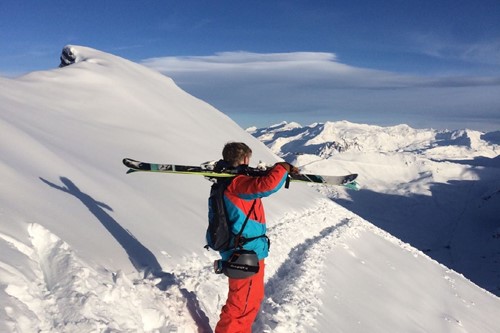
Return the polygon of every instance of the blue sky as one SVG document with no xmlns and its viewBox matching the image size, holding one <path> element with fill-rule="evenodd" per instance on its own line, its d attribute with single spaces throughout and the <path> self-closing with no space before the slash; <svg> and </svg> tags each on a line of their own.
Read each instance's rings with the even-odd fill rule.
<svg viewBox="0 0 500 333">
<path fill-rule="evenodd" d="M 2 0 L 0 4 L 0 75 L 13 77 L 30 71 L 51 69 L 57 67 L 62 47 L 68 44 L 87 46 L 118 55 L 154 68 L 173 78 L 179 86 L 223 111 L 244 127 L 252 125 L 265 126 L 284 120 L 297 121 L 305 125 L 315 122 L 342 120 L 382 125 L 408 124 L 414 127 L 455 128 L 466 127 L 485 131 L 500 130 L 500 0 L 424 0 L 278 1 L 239 1 L 91 0 L 74 2 L 57 0 L 45 1 Z"/>
</svg>

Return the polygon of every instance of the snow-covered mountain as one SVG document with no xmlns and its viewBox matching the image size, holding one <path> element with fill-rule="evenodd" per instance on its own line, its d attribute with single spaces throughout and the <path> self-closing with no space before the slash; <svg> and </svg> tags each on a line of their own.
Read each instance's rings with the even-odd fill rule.
<svg viewBox="0 0 500 333">
<path fill-rule="evenodd" d="M 206 223 L 209 182 L 202 178 L 181 175 L 125 174 L 126 168 L 121 163 L 123 156 L 152 161 L 194 164 L 219 158 L 222 145 L 229 140 L 246 141 L 253 149 L 254 164 L 260 160 L 272 163 L 279 159 L 272 151 L 213 107 L 181 90 L 171 79 L 130 61 L 86 47 L 69 46 L 66 54 L 74 54 L 75 63 L 63 68 L 32 73 L 16 79 L 0 79 L 0 332 L 212 332 L 227 292 L 226 278 L 212 273 L 212 262 L 218 255 L 203 249 Z M 332 332 L 497 332 L 500 325 L 498 314 L 500 299 L 414 248 L 306 185 L 295 185 L 265 200 L 270 237 L 273 242 L 266 269 L 266 297 L 254 328 L 255 332 Z M 366 169 L 379 167 L 376 159 L 369 162 L 345 161 L 344 166 L 366 175 Z M 345 198 L 354 194 L 341 189 L 334 189 Z M 407 209 L 403 204 L 391 208 L 399 212 Z M 373 180 L 382 188 L 386 182 Z"/>
<path fill-rule="evenodd" d="M 351 123 L 347 121 L 317 123 L 307 126 L 302 126 L 297 123 L 291 123 L 285 122 L 265 128 L 250 128 L 246 130 L 264 142 L 274 153 L 292 160 L 294 155 L 314 155 L 327 159 L 337 154 L 351 151 L 384 153 L 405 152 L 422 154 L 424 151 L 426 156 L 432 156 L 452 158 L 472 158 L 480 156 L 491 158 L 497 157 L 500 153 L 500 130 L 496 132 L 484 133 L 467 129 L 453 130 L 414 129 L 406 125 L 387 127 Z"/>
<path fill-rule="evenodd" d="M 491 292 L 500 296 L 500 131 L 485 133 L 465 129 L 453 130 L 414 129 L 406 125 L 383 127 L 340 121 L 314 124 L 307 126 L 286 122 L 265 128 L 251 128 L 247 130 L 265 143 L 274 153 L 310 172 L 358 172 L 363 189 L 358 192 L 349 192 L 321 190 L 342 205 L 378 226 L 423 251 L 441 263 L 459 272 Z"/>
</svg>

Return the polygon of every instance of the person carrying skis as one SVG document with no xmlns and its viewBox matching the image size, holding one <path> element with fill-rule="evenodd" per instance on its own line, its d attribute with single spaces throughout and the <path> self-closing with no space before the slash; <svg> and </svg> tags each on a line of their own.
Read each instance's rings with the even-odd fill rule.
<svg viewBox="0 0 500 333">
<path fill-rule="evenodd" d="M 215 329 L 215 333 L 251 332 L 251 328 L 260 308 L 261 303 L 264 297 L 264 258 L 268 257 L 269 241 L 265 236 L 266 226 L 264 210 L 261 199 L 278 191 L 285 183 L 289 173 L 298 173 L 298 169 L 286 162 L 278 162 L 265 175 L 257 176 L 238 175 L 231 182 L 224 193 L 228 217 L 232 225 L 234 235 L 242 228 L 243 220 L 247 220 L 244 230 L 244 237 L 252 240 L 242 245 L 243 250 L 254 251 L 257 255 L 259 268 L 257 273 L 249 277 L 243 278 L 228 278 L 229 290 L 227 300 L 221 311 L 220 318 Z M 245 143 L 237 142 L 230 142 L 224 146 L 222 154 L 224 159 L 218 162 L 234 168 L 246 168 L 250 162 L 252 151 Z M 232 256 L 236 249 L 221 252 L 222 259 L 226 260 Z"/>
</svg>

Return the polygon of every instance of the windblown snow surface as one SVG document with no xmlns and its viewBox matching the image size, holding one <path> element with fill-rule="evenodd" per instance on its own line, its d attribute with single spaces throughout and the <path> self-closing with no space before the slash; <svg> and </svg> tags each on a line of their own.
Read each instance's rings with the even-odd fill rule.
<svg viewBox="0 0 500 333">
<path fill-rule="evenodd" d="M 64 68 L 32 73 L 16 79 L 0 79 L 0 332 L 212 332 L 227 293 L 227 278 L 212 273 L 212 262 L 218 255 L 203 249 L 206 223 L 209 182 L 201 177 L 139 173 L 127 175 L 121 161 L 124 156 L 149 161 L 195 164 L 219 158 L 223 144 L 232 140 L 245 141 L 254 149 L 253 162 L 275 163 L 280 157 L 213 107 L 181 90 L 171 79 L 138 64 L 87 47 L 67 46 L 76 57 L 76 63 Z M 321 188 L 292 184 L 291 188 L 265 199 L 270 237 L 273 242 L 266 269 L 266 296 L 254 328 L 256 332 L 497 332 L 500 327 L 500 298 L 351 211 L 358 205 L 355 194 L 340 188 Z M 394 162 L 386 173 L 413 181 L 401 192 L 392 195 L 404 198 L 395 206 L 392 197 L 379 196 L 374 204 L 387 206 L 387 217 L 408 211 L 407 198 L 414 191 L 420 196 L 430 183 L 413 179 L 407 171 Z M 360 172 L 360 182 L 372 191 L 387 187 L 388 180 L 367 178 L 371 170 L 386 167 L 375 158 L 344 161 L 345 168 L 322 167 L 320 162 L 311 164 L 323 173 L 337 174 L 346 170 Z M 409 153 L 405 157 L 413 171 L 422 162 Z M 344 198 L 347 209 L 329 198 L 334 191 L 337 198 Z M 444 207 L 455 202 L 443 199 L 434 203 Z M 400 229 L 420 229 L 408 223 L 402 223 Z M 478 235 L 470 234 L 470 243 L 478 242 Z M 498 203 L 497 193 L 485 193 Z M 345 124 L 355 130 L 362 131 L 358 125 Z"/>
</svg>

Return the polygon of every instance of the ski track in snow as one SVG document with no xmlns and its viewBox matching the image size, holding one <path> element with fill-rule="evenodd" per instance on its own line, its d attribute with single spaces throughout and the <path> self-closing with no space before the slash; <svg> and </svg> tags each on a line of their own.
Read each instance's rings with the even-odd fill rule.
<svg viewBox="0 0 500 333">
<path fill-rule="evenodd" d="M 12 276 L 5 291 L 15 302 L 17 309 L 8 306 L 5 310 L 9 319 L 6 324 L 11 331 L 66 332 L 211 332 L 217 321 L 221 307 L 225 304 L 227 289 L 227 278 L 213 273 L 211 262 L 219 256 L 213 252 L 204 252 L 204 256 L 194 255 L 185 259 L 185 264 L 174 267 L 170 273 L 163 272 L 144 279 L 139 274 L 132 276 L 119 272 L 112 272 L 104 268 L 94 269 L 92 265 L 82 261 L 66 243 L 39 224 L 33 223 L 27 228 L 31 244 L 25 244 L 5 235 L 0 236 L 6 243 L 28 258 L 33 278 L 13 267 L 4 265 L 0 269 Z M 260 332 L 297 332 L 314 331 L 315 320 L 320 314 L 320 296 L 324 287 L 323 268 L 325 257 L 334 247 L 342 243 L 342 236 L 356 236 L 356 217 L 325 198 L 306 211 L 289 213 L 275 222 L 269 221 L 269 235 L 273 242 L 270 256 L 266 262 L 266 296 L 253 330 Z"/>
<path fill-rule="evenodd" d="M 275 252 L 288 254 L 275 261 L 272 251 L 267 266 L 267 273 L 269 277 L 266 283 L 266 296 L 261 313 L 254 327 L 257 331 L 288 332 L 302 332 L 314 330 L 316 319 L 320 314 L 321 298 L 325 282 L 323 277 L 325 256 L 336 246 L 341 244 L 340 238 L 345 236 L 350 237 L 356 234 L 354 226 L 354 217 L 345 217 L 347 212 L 339 210 L 337 216 L 335 205 L 328 201 L 320 201 L 318 206 L 302 213 L 291 214 L 270 228 L 269 236 L 274 240 Z"/>
<path fill-rule="evenodd" d="M 13 267 L 2 264 L 0 271 L 8 272 L 12 278 L 4 291 L 14 299 L 17 309 L 10 307 L 5 308 L 9 320 L 7 324 L 11 331 L 30 332 L 187 332 L 210 333 L 218 320 L 220 309 L 225 304 L 227 289 L 227 277 L 213 273 L 211 263 L 219 256 L 213 251 L 184 258 L 184 263 L 175 267 L 169 272 L 161 272 L 143 279 L 140 272 L 133 276 L 118 272 L 112 272 L 104 268 L 94 269 L 77 257 L 68 244 L 40 225 L 33 223 L 28 228 L 31 244 L 27 245 L 0 233 L 1 238 L 29 259 L 34 277 L 30 277 Z M 270 256 L 266 261 L 266 294 L 259 314 L 253 328 L 255 332 L 308 332 L 317 331 L 316 324 L 321 312 L 321 296 L 326 293 L 325 268 L 325 258 L 338 247 L 350 251 L 347 245 L 348 239 L 357 238 L 362 231 L 370 231 L 411 252 L 419 251 L 366 222 L 356 215 L 325 198 L 319 200 L 310 209 L 288 213 L 275 221 L 268 221 L 268 234 L 272 241 Z"/>
<path fill-rule="evenodd" d="M 356 234 L 355 229 L 348 231 L 354 224 L 355 215 L 346 211 L 329 200 L 325 199 L 306 211 L 288 214 L 276 222 L 268 221 L 268 234 L 272 241 L 270 255 L 266 260 L 266 295 L 259 314 L 253 328 L 256 333 L 269 331 L 278 332 L 304 332 L 313 330 L 315 319 L 319 314 L 320 296 L 323 282 L 322 273 L 325 256 L 336 244 L 334 240 L 345 234 L 351 236 Z M 187 258 L 182 270 L 179 266 L 175 274 L 180 278 L 182 286 L 203 300 L 200 305 L 199 311 L 208 315 L 212 328 L 217 323 L 220 310 L 226 301 L 227 285 L 227 278 L 222 275 L 215 275 L 212 271 L 211 263 L 217 256 L 207 252 L 206 259 L 195 256 Z M 335 214 L 335 209 L 339 209 L 339 214 Z M 345 218 L 346 214 L 353 216 Z M 344 220 L 338 220 L 341 215 Z"/>
<path fill-rule="evenodd" d="M 355 237 L 360 226 L 356 222 L 357 217 L 329 200 L 325 199 L 319 201 L 314 207 L 304 211 L 287 214 L 276 222 L 268 221 L 268 234 L 272 241 L 270 255 L 266 260 L 266 295 L 259 314 L 253 328 L 254 332 L 297 332 L 314 331 L 316 319 L 320 314 L 321 296 L 324 283 L 323 271 L 325 257 L 336 245 L 342 245 L 341 237 Z M 221 307 L 225 304 L 227 289 L 227 280 L 224 276 L 213 274 L 211 267 L 207 267 L 207 260 L 194 256 L 184 266 L 184 271 L 178 273 L 182 278 L 184 287 L 199 295 L 203 301 L 200 310 L 209 314 L 211 326 L 215 326 Z"/>
</svg>

